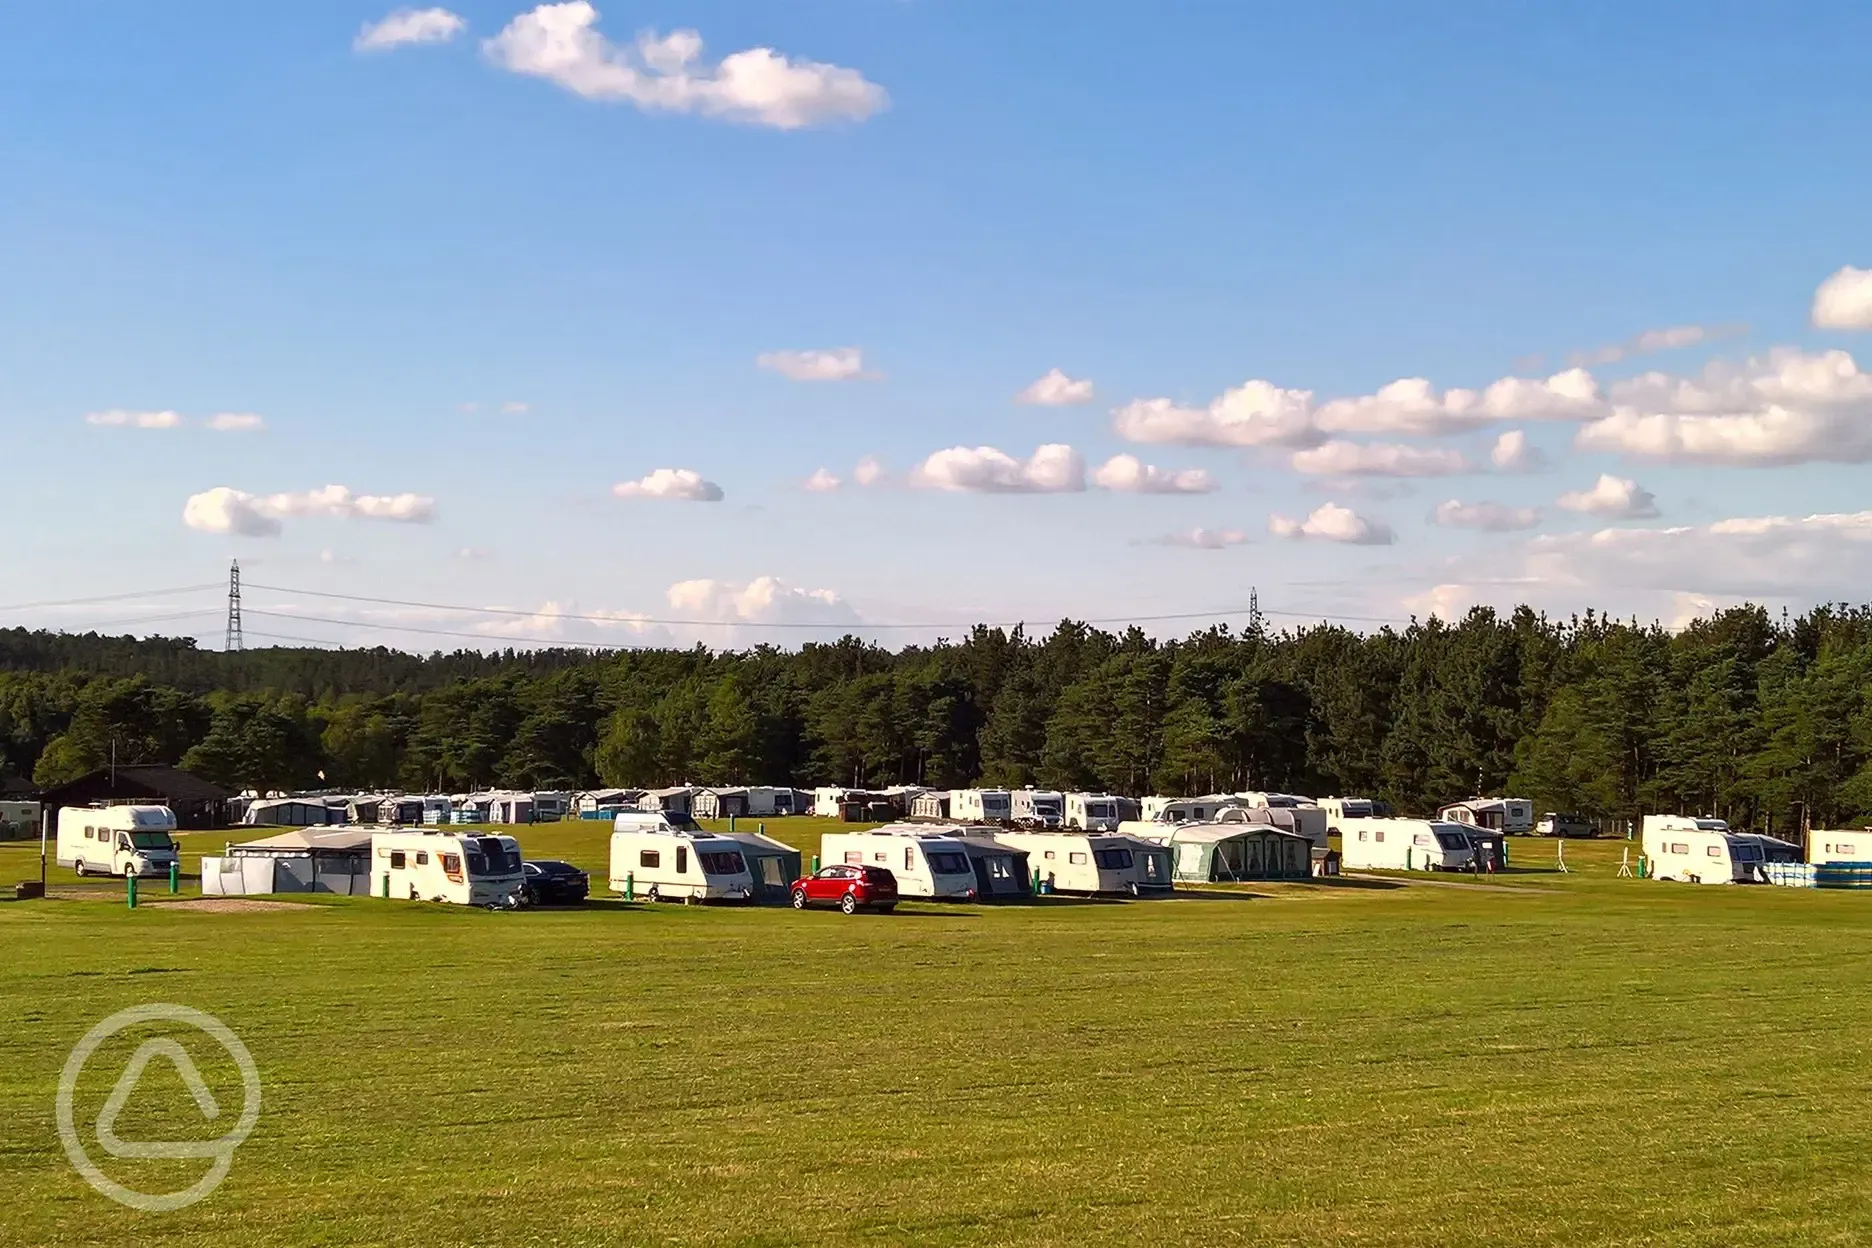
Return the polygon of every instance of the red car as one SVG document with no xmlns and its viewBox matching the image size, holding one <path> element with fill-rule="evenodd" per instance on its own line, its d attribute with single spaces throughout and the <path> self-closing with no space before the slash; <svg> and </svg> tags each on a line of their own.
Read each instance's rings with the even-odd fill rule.
<svg viewBox="0 0 1872 1248">
<path fill-rule="evenodd" d="M 849 916 L 863 907 L 882 913 L 889 913 L 899 900 L 895 877 L 888 869 L 880 867 L 835 865 L 823 868 L 815 874 L 795 881 L 791 890 L 791 905 L 799 911 L 816 904 L 836 905 Z"/>
</svg>

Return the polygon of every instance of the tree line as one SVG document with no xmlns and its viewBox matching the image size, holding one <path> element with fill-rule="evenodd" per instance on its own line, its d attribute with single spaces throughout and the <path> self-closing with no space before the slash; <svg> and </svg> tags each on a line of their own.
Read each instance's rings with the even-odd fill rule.
<svg viewBox="0 0 1872 1248">
<path fill-rule="evenodd" d="M 1589 614 L 1560 622 L 1524 609 L 1360 634 L 1338 627 L 1212 629 L 1171 641 L 1064 621 L 1043 636 L 979 626 L 961 640 L 891 651 L 853 638 L 798 649 L 462 652 L 421 656 L 385 649 L 204 652 L 191 641 L 0 630 L 0 771 L 46 788 L 116 760 L 176 764 L 235 789 L 459 790 L 729 783 L 1050 787 L 1173 794 L 1252 789 L 1382 797 L 1411 813 L 1477 793 L 1513 792 L 1546 808 L 1620 819 L 1651 811 L 1718 814 L 1743 827 L 1836 824 L 1872 815 L 1872 607 L 1829 606 L 1793 618 L 1747 605 L 1673 631 Z"/>
</svg>

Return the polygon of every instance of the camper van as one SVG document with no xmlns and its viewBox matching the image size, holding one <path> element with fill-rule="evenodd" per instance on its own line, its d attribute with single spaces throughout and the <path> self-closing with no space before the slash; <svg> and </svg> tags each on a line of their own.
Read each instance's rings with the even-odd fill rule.
<svg viewBox="0 0 1872 1248">
<path fill-rule="evenodd" d="M 510 908 L 520 906 L 524 880 L 520 847 L 511 835 L 464 835 L 437 832 L 391 831 L 372 834 L 370 844 L 373 894 L 398 899 L 430 901 L 477 906 Z"/>
<path fill-rule="evenodd" d="M 995 832 L 996 842 L 1027 853 L 1030 873 L 1053 891 L 1099 895 L 1140 895 L 1171 890 L 1173 883 L 1170 850 L 1137 837 L 1119 834 L 1085 834 L 1069 832 Z"/>
<path fill-rule="evenodd" d="M 650 823 L 643 818 L 654 811 L 619 814 L 610 840 L 609 887 L 613 893 L 624 894 L 629 889 L 651 901 L 679 900 L 684 903 L 753 901 L 757 891 L 743 844 L 726 836 L 719 836 L 694 828 Z"/>
<path fill-rule="evenodd" d="M 1064 798 L 1061 792 L 1027 788 L 1012 791 L 1009 795 L 1010 819 L 1018 825 L 1026 827 L 1055 829 L 1062 826 L 1064 811 Z"/>
<path fill-rule="evenodd" d="M 1327 811 L 1310 798 L 1290 794 L 1263 792 L 1242 792 L 1232 796 L 1251 808 L 1289 811 L 1292 818 L 1291 830 L 1307 837 L 1314 848 L 1323 850 L 1328 846 L 1329 818 Z"/>
<path fill-rule="evenodd" d="M 1535 830 L 1535 819 L 1533 801 L 1525 799 L 1476 797 L 1441 808 L 1438 819 L 1486 829 L 1506 835 L 1529 835 Z"/>
<path fill-rule="evenodd" d="M 945 900 L 974 900 L 980 895 L 974 867 L 965 847 L 944 829 L 912 824 L 893 824 L 866 832 L 825 834 L 821 839 L 820 857 L 826 865 L 858 865 L 886 867 L 895 876 L 900 897 Z"/>
<path fill-rule="evenodd" d="M 1013 818 L 1012 796 L 1009 791 L 996 789 L 959 789 L 951 791 L 950 818 L 960 823 L 1005 823 Z"/>
<path fill-rule="evenodd" d="M 1670 815 L 1646 815 L 1643 822 L 1643 849 L 1649 863 L 1648 872 L 1653 878 L 1707 884 L 1760 882 L 1765 879 L 1764 863 L 1800 862 L 1800 848 L 1788 842 L 1760 834 L 1734 832 L 1724 820 Z"/>
<path fill-rule="evenodd" d="M 1089 831 L 1115 831 L 1123 818 L 1120 799 L 1108 794 L 1072 793 L 1065 797 L 1065 826 L 1070 829 Z"/>
<path fill-rule="evenodd" d="M 118 876 L 168 875 L 171 864 L 179 862 L 179 850 L 171 834 L 177 826 L 173 812 L 165 806 L 126 805 L 102 808 L 62 808 L 59 813 L 56 852 L 57 865 L 71 869 L 81 876 L 94 873 Z"/>
<path fill-rule="evenodd" d="M 1438 870 L 1449 871 L 1470 869 L 1475 854 L 1468 832 L 1460 825 L 1446 821 L 1399 818 L 1373 818 L 1369 819 L 1347 819 L 1341 824 L 1342 862 L 1345 869 Z"/>
</svg>

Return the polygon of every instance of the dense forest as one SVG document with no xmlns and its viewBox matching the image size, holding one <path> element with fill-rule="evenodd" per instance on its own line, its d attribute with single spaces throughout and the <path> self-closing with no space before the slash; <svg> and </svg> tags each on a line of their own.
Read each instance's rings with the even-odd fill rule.
<svg viewBox="0 0 1872 1248">
<path fill-rule="evenodd" d="M 728 782 L 1043 786 L 1177 794 L 1248 788 L 1382 796 L 1411 813 L 1478 792 L 1513 791 L 1549 808 L 1623 819 L 1648 810 L 1717 814 L 1751 827 L 1856 820 L 1872 812 L 1872 607 L 1818 609 L 1797 619 L 1743 606 L 1675 632 L 1587 615 L 1560 624 L 1523 609 L 1506 618 L 1480 608 L 1455 625 L 1435 620 L 1363 635 L 1327 625 L 1288 631 L 1214 629 L 1171 642 L 1064 622 L 1043 638 L 980 627 L 962 641 L 891 651 L 853 639 L 790 650 L 458 653 L 422 657 L 389 650 L 267 649 L 222 655 L 183 641 L 0 630 L 0 769 L 45 787 L 116 760 L 176 763 L 233 787 L 445 790 Z"/>
</svg>

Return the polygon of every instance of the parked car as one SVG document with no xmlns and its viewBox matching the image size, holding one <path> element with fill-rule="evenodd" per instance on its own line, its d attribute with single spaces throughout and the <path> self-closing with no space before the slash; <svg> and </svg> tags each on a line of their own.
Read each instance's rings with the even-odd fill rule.
<svg viewBox="0 0 1872 1248">
<path fill-rule="evenodd" d="M 1599 834 L 1597 826 L 1581 814 L 1546 812 L 1536 824 L 1535 831 L 1541 836 L 1576 837 L 1595 837 Z"/>
<path fill-rule="evenodd" d="M 528 904 L 547 905 L 581 904 L 588 898 L 590 887 L 588 873 L 566 862 L 557 860 L 537 860 L 523 862 L 523 894 Z"/>
<path fill-rule="evenodd" d="M 848 915 L 864 907 L 888 914 L 898 902 L 897 882 L 891 871 L 883 867 L 834 865 L 823 868 L 813 875 L 795 881 L 790 892 L 794 909 L 802 910 L 812 905 L 835 905 Z"/>
</svg>

